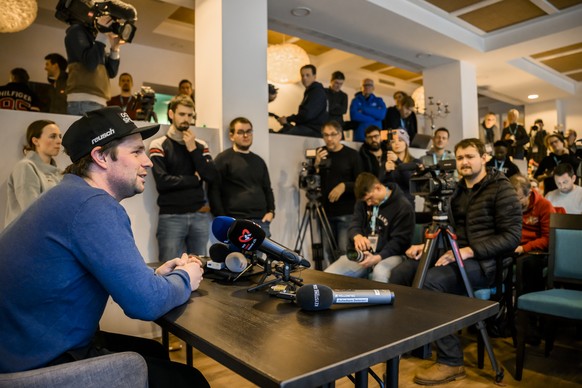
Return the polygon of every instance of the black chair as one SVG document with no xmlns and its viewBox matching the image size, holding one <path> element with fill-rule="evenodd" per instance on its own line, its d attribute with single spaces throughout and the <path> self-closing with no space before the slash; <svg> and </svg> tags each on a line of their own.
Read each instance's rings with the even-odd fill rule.
<svg viewBox="0 0 582 388">
<path fill-rule="evenodd" d="M 557 319 L 582 321 L 582 251 L 579 244 L 582 239 L 582 215 L 551 213 L 550 224 L 550 235 L 548 269 L 548 289 L 543 291 L 529 293 L 521 295 L 517 300 L 518 322 L 517 348 L 515 377 L 518 381 L 522 379 L 522 375 L 525 356 L 525 342 L 530 316 L 535 314 L 544 317 L 547 321 Z M 548 357 L 553 345 L 555 330 L 555 325 L 548 324 L 545 339 L 545 356 Z"/>
</svg>

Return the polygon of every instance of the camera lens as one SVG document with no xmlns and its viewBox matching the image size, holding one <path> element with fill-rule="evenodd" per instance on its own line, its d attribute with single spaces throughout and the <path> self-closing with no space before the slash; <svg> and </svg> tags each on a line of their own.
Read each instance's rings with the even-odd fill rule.
<svg viewBox="0 0 582 388">
<path fill-rule="evenodd" d="M 359 262 L 360 262 L 364 259 L 364 255 L 362 251 L 357 250 L 353 249 L 348 249 L 346 253 L 347 258 L 352 261 Z"/>
</svg>

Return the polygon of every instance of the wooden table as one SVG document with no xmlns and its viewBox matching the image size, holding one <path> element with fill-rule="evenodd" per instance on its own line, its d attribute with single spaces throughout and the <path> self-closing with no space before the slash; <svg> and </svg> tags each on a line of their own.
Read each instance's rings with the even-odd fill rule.
<svg viewBox="0 0 582 388">
<path fill-rule="evenodd" d="M 393 290 L 395 297 L 395 304 L 360 307 L 335 305 L 329 310 L 314 312 L 301 311 L 294 303 L 268 295 L 266 291 L 246 292 L 251 283 L 224 284 L 206 279 L 187 303 L 175 309 L 156 321 L 163 328 L 242 376 L 261 387 L 304 387 L 325 385 L 356 371 L 356 386 L 367 386 L 367 368 L 388 360 L 388 386 L 398 386 L 398 361 L 400 355 L 494 315 L 498 309 L 497 303 L 458 296 L 330 274 L 312 270 L 305 270 L 300 274 L 306 284 L 323 284 L 336 289 L 364 289 L 381 288 Z"/>
</svg>

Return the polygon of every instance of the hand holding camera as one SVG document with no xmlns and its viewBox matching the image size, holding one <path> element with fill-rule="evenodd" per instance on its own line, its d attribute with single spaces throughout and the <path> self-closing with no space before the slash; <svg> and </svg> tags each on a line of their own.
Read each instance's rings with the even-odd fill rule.
<svg viewBox="0 0 582 388">
<path fill-rule="evenodd" d="M 328 155 L 328 152 L 326 148 L 325 147 L 321 147 L 316 150 L 315 163 L 315 167 L 317 168 L 321 165 L 322 161 L 326 159 Z"/>
</svg>

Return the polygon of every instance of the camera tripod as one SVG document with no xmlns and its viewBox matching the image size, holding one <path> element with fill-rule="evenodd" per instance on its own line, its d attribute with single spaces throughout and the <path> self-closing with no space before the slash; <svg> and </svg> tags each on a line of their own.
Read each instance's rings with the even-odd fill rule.
<svg viewBox="0 0 582 388">
<path fill-rule="evenodd" d="M 338 250 L 338 246 L 333 234 L 330 224 L 320 200 L 321 193 L 314 191 L 307 191 L 306 194 L 308 201 L 305 207 L 294 250 L 295 252 L 300 253 L 308 226 L 309 226 L 312 245 L 312 256 L 316 270 L 323 270 L 324 253 L 322 235 L 326 240 L 334 258 Z"/>
<path fill-rule="evenodd" d="M 454 229 L 448 222 L 447 211 L 442 209 L 444 201 L 441 200 L 436 203 L 432 203 L 433 209 L 433 221 L 425 233 L 426 241 L 413 282 L 413 287 L 419 288 L 423 287 L 427 272 L 430 264 L 436 261 L 439 247 L 450 247 L 461 275 L 465 288 L 469 297 L 474 298 L 474 293 L 466 272 L 456 239 L 457 239 Z M 504 370 L 498 364 L 495 357 L 484 322 L 479 320 L 476 325 L 482 339 L 493 369 L 495 372 L 495 382 L 499 383 L 503 380 L 504 374 Z"/>
</svg>

